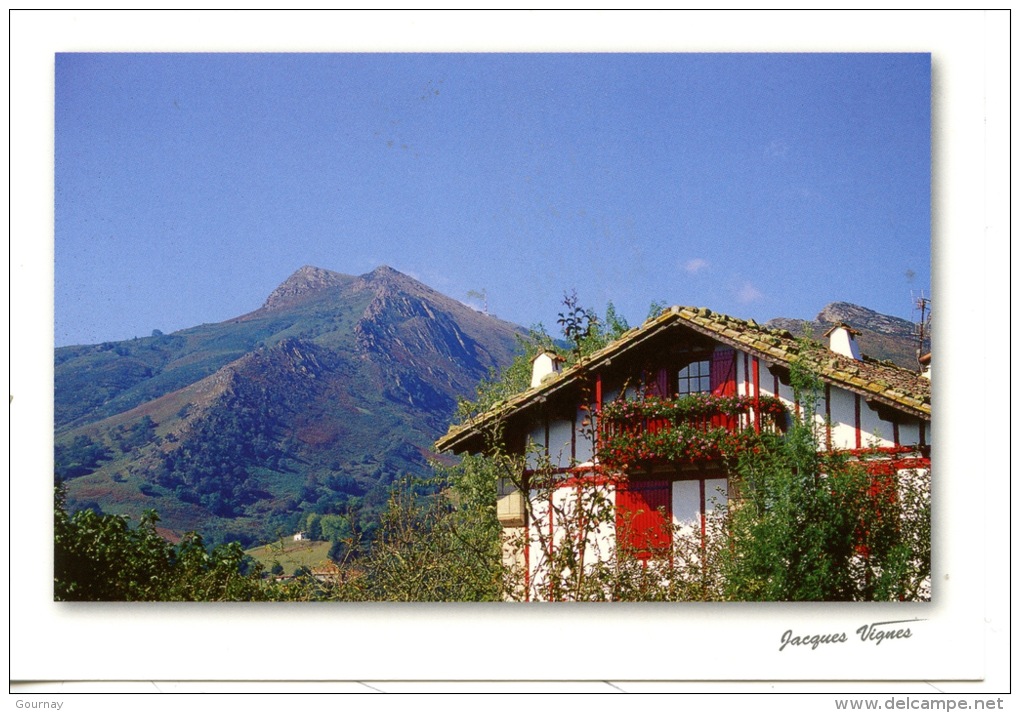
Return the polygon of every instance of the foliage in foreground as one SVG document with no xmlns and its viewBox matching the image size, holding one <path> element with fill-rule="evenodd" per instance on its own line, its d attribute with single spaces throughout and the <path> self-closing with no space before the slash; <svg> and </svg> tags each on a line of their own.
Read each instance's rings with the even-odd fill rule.
<svg viewBox="0 0 1020 713">
<path fill-rule="evenodd" d="M 721 599 L 748 601 L 885 601 L 926 599 L 930 572 L 930 519 L 929 472 L 904 471 L 876 476 L 862 463 L 839 454 L 812 454 L 810 440 L 793 435 L 752 457 L 743 459 L 739 467 L 739 497 L 733 502 L 727 519 L 716 524 L 714 536 L 721 566 Z"/>
<path fill-rule="evenodd" d="M 55 505 L 54 599 L 60 601 L 496 601 L 501 599 L 500 530 L 495 514 L 495 473 L 487 460 L 469 458 L 443 471 L 438 492 L 434 483 L 406 478 L 395 484 L 383 513 L 378 536 L 371 542 L 362 542 L 363 533 L 352 531 L 339 543 L 336 567 L 325 567 L 315 575 L 305 567 L 289 579 L 267 576 L 262 566 L 245 555 L 239 543 L 223 544 L 208 550 L 199 535 L 190 534 L 174 546 L 156 532 L 157 514 L 149 510 L 133 528 L 127 518 L 86 509 L 68 515 L 61 488 L 56 491 Z"/>
<path fill-rule="evenodd" d="M 455 466 L 444 469 L 438 481 L 443 487 L 437 492 L 428 493 L 428 484 L 407 479 L 395 484 L 384 512 L 376 539 L 362 557 L 350 557 L 340 562 L 338 575 L 322 592 L 323 598 L 353 601 L 495 601 L 501 600 L 500 530 L 495 511 L 495 470 L 491 460 L 468 456 Z M 347 552 L 358 552 L 357 542 Z"/>
<path fill-rule="evenodd" d="M 798 364 L 790 375 L 803 411 L 783 437 L 763 433 L 763 448 L 742 454 L 736 467 L 738 491 L 725 521 L 717 523 L 715 536 L 724 585 L 720 598 L 750 601 L 877 601 L 926 599 L 930 575 L 930 471 L 895 470 L 876 448 L 872 454 L 881 460 L 867 461 L 868 454 L 858 457 L 822 450 L 814 414 L 821 382 Z"/>
<path fill-rule="evenodd" d="M 71 514 L 66 513 L 63 491 L 58 487 L 55 499 L 54 599 L 58 601 L 252 601 L 269 598 L 257 567 L 249 567 L 239 543 L 221 545 L 208 552 L 199 535 L 190 534 L 174 546 L 161 537 L 155 529 L 159 516 L 147 510 L 136 527 L 130 527 L 127 518 L 84 509 Z"/>
</svg>

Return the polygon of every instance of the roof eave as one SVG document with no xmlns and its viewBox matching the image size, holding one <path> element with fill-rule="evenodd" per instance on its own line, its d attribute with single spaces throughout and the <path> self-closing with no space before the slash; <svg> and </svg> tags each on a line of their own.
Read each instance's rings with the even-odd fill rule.
<svg viewBox="0 0 1020 713">
<path fill-rule="evenodd" d="M 706 326 L 697 321 L 699 317 L 709 318 L 713 315 L 706 310 L 674 306 L 635 329 L 621 336 L 618 340 L 567 368 L 550 380 L 505 401 L 448 433 L 434 444 L 440 452 L 453 451 L 482 436 L 482 429 L 496 425 L 502 420 L 544 401 L 562 389 L 572 385 L 582 373 L 590 373 L 608 365 L 611 360 L 636 348 L 668 328 L 681 324 L 705 336 L 769 362 L 789 365 L 800 352 L 777 346 L 765 348 L 728 336 L 724 331 Z M 931 421 L 931 408 L 921 400 L 906 395 L 916 404 L 910 404 L 826 374 L 820 369 L 819 377 L 824 382 L 837 386 L 894 409 L 925 420 Z M 784 335 L 779 337 L 784 343 L 792 342 L 792 337 Z"/>
</svg>

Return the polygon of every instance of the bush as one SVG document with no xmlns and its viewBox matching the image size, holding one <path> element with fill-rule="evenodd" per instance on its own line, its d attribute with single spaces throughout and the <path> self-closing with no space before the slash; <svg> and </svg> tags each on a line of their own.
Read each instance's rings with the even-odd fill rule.
<svg viewBox="0 0 1020 713">
<path fill-rule="evenodd" d="M 159 519 L 154 511 L 146 511 L 135 528 L 131 528 L 126 517 L 100 514 L 90 509 L 80 510 L 71 515 L 66 512 L 64 491 L 58 487 L 55 497 L 54 599 L 58 601 L 245 601 L 267 599 L 274 595 L 262 585 L 260 568 L 251 566 L 238 542 L 207 550 L 200 536 L 190 533 L 176 547 L 159 536 L 155 528 Z"/>
</svg>

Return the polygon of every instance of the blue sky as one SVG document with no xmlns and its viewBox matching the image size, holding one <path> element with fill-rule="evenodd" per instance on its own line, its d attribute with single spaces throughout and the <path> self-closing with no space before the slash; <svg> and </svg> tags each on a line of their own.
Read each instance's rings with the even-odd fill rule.
<svg viewBox="0 0 1020 713">
<path fill-rule="evenodd" d="M 643 320 L 652 301 L 703 306 L 744 318 L 813 317 L 828 301 L 848 301 L 911 319 L 912 295 L 930 294 L 931 60 L 925 54 L 57 54 L 55 77 L 55 337 L 56 345 L 119 340 L 226 319 L 256 309 L 274 287 L 305 263 L 354 275 L 388 264 L 457 299 L 485 290 L 491 313 L 526 326 L 540 321 L 553 330 L 563 293 L 575 288 L 582 302 L 602 312 L 611 300 L 633 325 Z"/>
</svg>

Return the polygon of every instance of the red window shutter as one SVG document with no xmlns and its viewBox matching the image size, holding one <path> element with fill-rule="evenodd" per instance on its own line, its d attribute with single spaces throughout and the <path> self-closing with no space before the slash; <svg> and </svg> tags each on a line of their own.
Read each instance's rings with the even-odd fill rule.
<svg viewBox="0 0 1020 713">
<path fill-rule="evenodd" d="M 670 512 L 671 490 L 669 481 L 630 481 L 621 484 L 617 490 L 616 499 L 617 512 L 616 527 L 618 545 L 622 550 L 642 559 L 667 551 L 672 539 L 671 516 Z"/>
<path fill-rule="evenodd" d="M 661 398 L 670 398 L 670 393 L 668 381 L 668 373 L 665 368 L 661 368 L 656 371 L 646 371 L 644 374 L 645 392 L 647 396 Z M 664 429 L 668 428 L 668 422 L 664 419 L 656 419 L 648 418 L 645 424 L 647 431 L 651 433 L 656 433 Z"/>
<path fill-rule="evenodd" d="M 668 372 L 664 367 L 654 371 L 644 371 L 645 394 L 648 396 L 666 398 L 670 397 L 669 378 Z"/>
<path fill-rule="evenodd" d="M 721 396 L 729 397 L 736 396 L 736 352 L 732 350 L 716 350 L 712 355 L 710 377 L 712 395 Z M 726 428 L 730 430 L 736 430 L 738 426 L 737 417 L 721 415 L 712 418 L 712 426 Z"/>
<path fill-rule="evenodd" d="M 712 359 L 710 377 L 712 394 L 719 396 L 736 396 L 736 355 L 734 350 L 718 350 L 712 353 Z"/>
<path fill-rule="evenodd" d="M 671 395 L 671 390 L 669 384 L 669 377 L 667 369 L 663 368 L 659 368 L 657 375 L 657 395 L 663 398 L 669 398 Z"/>
</svg>

